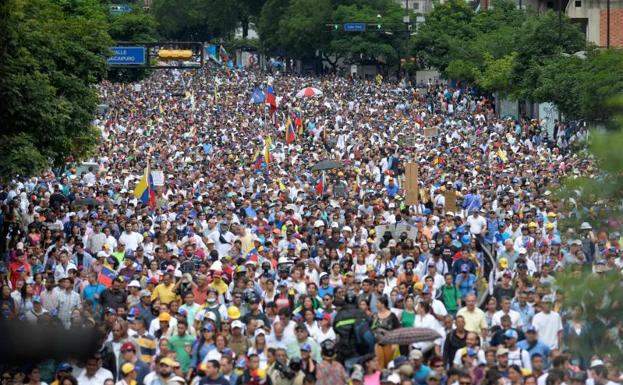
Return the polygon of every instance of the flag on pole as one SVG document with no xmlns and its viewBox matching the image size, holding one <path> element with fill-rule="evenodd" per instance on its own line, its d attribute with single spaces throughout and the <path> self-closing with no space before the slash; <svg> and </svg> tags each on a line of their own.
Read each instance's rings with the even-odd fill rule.
<svg viewBox="0 0 623 385">
<path fill-rule="evenodd" d="M 303 128 L 304 130 L 302 118 L 302 113 L 300 109 L 298 109 L 295 111 L 294 118 L 294 124 L 298 129 L 298 133 L 301 137 L 303 134 Z"/>
<path fill-rule="evenodd" d="M 270 108 L 270 112 L 271 114 L 275 112 L 277 107 L 276 98 L 276 96 L 273 88 L 272 85 L 268 85 L 265 97 L 266 104 L 269 104 Z"/>
<path fill-rule="evenodd" d="M 111 287 L 113 282 L 116 277 L 116 275 L 114 271 L 105 266 L 102 266 L 101 270 L 98 276 L 98 283 L 99 283 L 109 288 Z"/>
<path fill-rule="evenodd" d="M 149 163 L 146 168 L 143 176 L 135 187 L 133 194 L 140 200 L 145 204 L 149 204 L 152 208 L 156 208 L 156 201 L 155 190 L 152 176 L 150 170 Z"/>
<path fill-rule="evenodd" d="M 290 144 L 297 140 L 296 139 L 296 133 L 291 119 L 289 115 L 287 118 L 286 125 L 286 144 Z"/>
<path fill-rule="evenodd" d="M 504 151 L 500 148 L 499 147 L 497 154 L 500 160 L 504 163 L 508 162 L 508 159 Z"/>
<path fill-rule="evenodd" d="M 326 191 L 327 186 L 326 185 L 326 178 L 324 170 L 316 185 L 315 189 L 318 194 L 324 194 Z"/>
<path fill-rule="evenodd" d="M 258 169 L 261 167 L 262 161 L 262 155 L 259 150 L 255 153 L 253 160 L 253 163 L 255 168 Z"/>
<path fill-rule="evenodd" d="M 268 140 L 267 140 L 264 146 L 263 153 L 264 161 L 266 165 L 267 168 L 268 166 L 271 158 L 269 144 Z"/>
<path fill-rule="evenodd" d="M 264 94 L 259 87 L 256 87 L 253 92 L 251 96 L 251 103 L 256 104 L 264 103 L 266 100 L 266 98 Z"/>
</svg>

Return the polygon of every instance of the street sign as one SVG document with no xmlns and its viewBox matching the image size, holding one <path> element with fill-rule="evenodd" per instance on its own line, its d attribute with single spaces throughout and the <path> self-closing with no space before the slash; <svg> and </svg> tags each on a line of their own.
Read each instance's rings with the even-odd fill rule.
<svg viewBox="0 0 623 385">
<path fill-rule="evenodd" d="M 114 55 L 107 59 L 109 65 L 146 65 L 146 47 L 123 47 L 110 47 Z"/>
<path fill-rule="evenodd" d="M 366 23 L 344 23 L 343 25 L 344 31 L 349 32 L 362 32 L 366 31 L 367 26 Z"/>
<path fill-rule="evenodd" d="M 114 14 L 118 14 L 122 13 L 131 12 L 131 8 L 127 5 L 111 5 L 110 8 L 110 13 Z"/>
</svg>

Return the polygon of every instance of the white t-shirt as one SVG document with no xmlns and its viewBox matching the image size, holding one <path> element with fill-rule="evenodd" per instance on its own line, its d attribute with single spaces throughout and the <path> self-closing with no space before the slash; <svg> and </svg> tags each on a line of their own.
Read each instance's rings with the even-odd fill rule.
<svg viewBox="0 0 623 385">
<path fill-rule="evenodd" d="M 558 332 L 563 330 L 563 328 L 560 315 L 557 312 L 551 311 L 549 313 L 539 312 L 533 318 L 532 323 L 538 333 L 539 340 L 548 345 L 550 349 L 558 349 Z"/>
<path fill-rule="evenodd" d="M 471 215 L 467 218 L 466 222 L 470 225 L 470 230 L 471 234 L 476 235 L 482 234 L 482 230 L 486 227 L 486 219 L 482 216 L 475 217 Z"/>
<path fill-rule="evenodd" d="M 510 316 L 511 320 L 511 327 L 516 329 L 521 328 L 523 326 L 520 315 L 517 311 L 511 310 L 510 309 L 508 315 Z M 492 318 L 492 326 L 502 325 L 501 324 L 501 317 L 506 314 L 501 310 L 500 310 L 495 313 L 494 314 Z"/>
</svg>

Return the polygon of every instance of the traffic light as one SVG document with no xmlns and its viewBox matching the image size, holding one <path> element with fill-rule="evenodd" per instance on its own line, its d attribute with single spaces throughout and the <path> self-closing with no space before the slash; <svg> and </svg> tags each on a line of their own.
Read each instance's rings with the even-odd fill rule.
<svg viewBox="0 0 623 385">
<path fill-rule="evenodd" d="M 191 59 L 193 55 L 192 50 L 159 50 L 158 55 L 159 59 L 163 61 L 187 61 Z"/>
<path fill-rule="evenodd" d="M 326 26 L 327 31 L 333 31 L 335 32 L 339 31 L 340 25 L 341 24 L 329 23 L 325 23 L 325 28 Z"/>
</svg>

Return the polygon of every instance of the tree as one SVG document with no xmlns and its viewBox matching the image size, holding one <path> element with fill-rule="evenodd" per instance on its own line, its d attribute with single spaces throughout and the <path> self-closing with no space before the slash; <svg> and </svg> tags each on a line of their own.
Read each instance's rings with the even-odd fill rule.
<svg viewBox="0 0 623 385">
<path fill-rule="evenodd" d="M 357 63 L 371 59 L 376 61 L 383 58 L 388 65 L 398 62 L 401 43 L 404 37 L 401 33 L 406 30 L 402 20 L 403 13 L 399 6 L 393 1 L 378 0 L 366 2 L 361 1 L 338 5 L 333 12 L 332 21 L 339 24 L 355 21 L 381 25 L 381 30 L 377 31 L 370 27 L 368 31 L 361 33 L 351 33 L 340 30 L 332 34 L 327 52 L 341 56 L 345 56 L 349 58 L 348 62 Z"/>
<path fill-rule="evenodd" d="M 7 0 L 4 5 L 6 12 L 2 16 L 1 33 L 3 37 L 0 64 L 0 117 L 2 124 L 0 139 L 2 150 L 0 154 L 0 178 L 6 179 L 16 174 L 31 175 L 50 165 L 63 165 L 69 158 L 78 159 L 87 156 L 94 146 L 98 135 L 91 123 L 98 99 L 93 85 L 106 75 L 106 59 L 111 43 L 103 10 L 98 1 Z"/>
<path fill-rule="evenodd" d="M 282 46 L 281 45 L 279 30 L 279 24 L 288 8 L 289 0 L 267 0 L 262 8 L 259 19 L 258 25 L 258 30 L 262 45 L 265 52 L 271 54 Z"/>
<path fill-rule="evenodd" d="M 577 229 L 578 224 L 585 221 L 592 224 L 595 234 L 603 230 L 610 232 L 619 231 L 623 220 L 623 152 L 619 150 L 623 145 L 623 121 L 619 118 L 617 131 L 595 131 L 591 133 L 590 152 L 578 161 L 590 166 L 588 176 L 570 178 L 564 182 L 558 196 L 564 204 L 564 210 L 573 213 L 561 223 L 563 230 Z M 590 325 L 590 332 L 580 335 L 576 344 L 569 348 L 588 362 L 587 352 L 595 352 L 597 347 L 600 356 L 610 355 L 613 363 L 621 369 L 623 361 L 623 323 L 621 316 L 623 309 L 623 292 L 621 288 L 621 274 L 617 268 L 610 272 L 598 274 L 592 273 L 590 265 L 585 268 L 573 267 L 556 276 L 556 283 L 564 297 L 564 305 L 568 310 L 581 309 L 580 320 Z M 621 99 L 608 103 L 608 107 L 620 112 L 623 103 Z M 597 248 L 603 248 L 608 245 L 598 245 Z"/>
<path fill-rule="evenodd" d="M 330 0 L 292 0 L 285 12 L 279 24 L 279 33 L 281 45 L 286 49 L 288 56 L 300 59 L 314 55 L 316 50 L 323 46 L 326 40 L 326 34 L 323 33 L 324 29 L 323 22 L 330 17 L 331 9 L 331 5 Z"/>
<path fill-rule="evenodd" d="M 159 26 L 159 32 L 164 38 L 181 41 L 208 41 L 215 38 L 226 38 L 235 28 L 238 20 L 236 4 L 234 1 L 208 0 L 153 0 L 152 11 Z"/>
<path fill-rule="evenodd" d="M 443 3 L 436 3 L 432 11 L 427 15 L 425 23 L 420 27 L 417 34 L 411 39 L 410 48 L 412 52 L 425 67 L 435 67 L 443 73 L 452 60 L 464 59 L 466 53 L 463 49 L 465 43 L 474 37 L 476 33 L 472 20 L 475 14 L 473 10 L 467 2 L 460 0 L 451 0 Z"/>
</svg>

